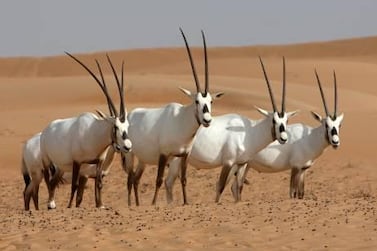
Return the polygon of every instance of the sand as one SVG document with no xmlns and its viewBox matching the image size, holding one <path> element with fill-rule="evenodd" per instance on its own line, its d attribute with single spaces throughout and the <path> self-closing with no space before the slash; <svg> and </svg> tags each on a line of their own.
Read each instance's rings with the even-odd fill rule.
<svg viewBox="0 0 377 251">
<path fill-rule="evenodd" d="M 81 208 L 66 209 L 70 186 L 61 186 L 57 192 L 57 209 L 47 211 L 47 187 L 42 183 L 40 191 L 40 211 L 24 212 L 22 192 L 24 185 L 20 171 L 21 151 L 24 142 L 54 119 L 75 116 L 83 112 L 99 109 L 106 111 L 105 101 L 96 84 L 79 66 L 66 56 L 38 58 L 0 58 L 0 148 L 0 250 L 92 250 L 97 249 L 116 250 L 120 249 L 139 250 L 369 250 L 377 250 L 377 163 L 376 150 L 377 134 L 375 128 L 377 117 L 377 37 L 337 41 L 280 46 L 263 46 L 228 48 L 211 48 L 209 52 L 211 92 L 223 91 L 227 94 L 213 105 L 213 114 L 237 113 L 257 119 L 262 117 L 253 109 L 254 104 L 271 110 L 270 104 L 257 56 L 262 55 L 277 98 L 281 94 L 280 86 L 282 71 L 281 56 L 287 56 L 287 110 L 301 110 L 290 122 L 302 122 L 316 127 L 317 122 L 311 118 L 310 110 L 324 114 L 313 71 L 316 67 L 322 79 L 330 110 L 333 106 L 332 71 L 337 71 L 339 91 L 339 109 L 345 116 L 341 131 L 341 146 L 336 150 L 329 147 L 308 172 L 304 200 L 289 199 L 289 172 L 263 174 L 251 171 L 248 176 L 251 184 L 244 187 L 242 202 L 235 204 L 228 186 L 219 204 L 214 203 L 215 185 L 220 169 L 204 170 L 188 169 L 188 187 L 189 205 L 183 207 L 179 182 L 175 187 L 173 205 L 167 205 L 163 187 L 156 206 L 151 206 L 156 170 L 154 166 L 148 167 L 141 181 L 141 206 L 128 207 L 126 199 L 126 175 L 120 166 L 119 155 L 115 158 L 111 172 L 104 182 L 103 199 L 106 209 L 95 209 L 93 183 L 89 181 Z M 194 90 L 194 84 L 185 50 L 180 48 L 110 51 L 115 64 L 119 66 L 122 59 L 126 59 L 126 103 L 129 110 L 139 107 L 158 107 L 170 102 L 188 103 L 188 99 L 178 91 L 179 86 Z M 200 78 L 203 72 L 202 51 L 197 47 L 193 52 Z M 94 57 L 105 63 L 104 52 L 79 56 L 92 66 Z"/>
</svg>

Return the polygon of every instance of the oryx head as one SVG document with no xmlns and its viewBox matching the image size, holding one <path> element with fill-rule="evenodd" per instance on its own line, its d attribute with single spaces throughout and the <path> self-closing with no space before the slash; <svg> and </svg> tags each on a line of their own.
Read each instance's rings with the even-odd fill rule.
<svg viewBox="0 0 377 251">
<path fill-rule="evenodd" d="M 124 61 L 122 62 L 121 77 L 120 82 L 119 79 L 109 56 L 106 55 L 116 81 L 120 98 L 120 102 L 119 113 L 117 110 L 108 92 L 103 73 L 98 60 L 95 60 L 98 70 L 100 74 L 101 80 L 84 64 L 78 59 L 66 51 L 66 54 L 72 58 L 82 66 L 97 82 L 106 98 L 110 114 L 110 116 L 102 117 L 107 121 L 111 123 L 113 127 L 111 134 L 112 145 L 117 152 L 121 152 L 125 153 L 130 151 L 132 147 L 132 143 L 128 136 L 128 130 L 129 124 L 127 118 L 127 112 L 125 108 L 124 97 L 124 86 L 123 82 L 124 78 Z"/>
<path fill-rule="evenodd" d="M 222 96 L 224 93 L 222 92 L 211 95 L 209 92 L 208 69 L 207 49 L 206 46 L 205 36 L 203 31 L 201 31 L 202 35 L 204 51 L 205 69 L 205 88 L 203 92 L 201 90 L 198 78 L 194 64 L 189 46 L 186 38 L 184 34 L 182 29 L 180 27 L 180 31 L 183 37 L 186 47 L 190 62 L 195 82 L 196 86 L 196 93 L 192 93 L 184 88 L 180 88 L 182 91 L 184 93 L 191 98 L 196 105 L 196 118 L 199 124 L 203 125 L 204 127 L 208 127 L 212 121 L 211 110 L 212 101 Z"/>
<path fill-rule="evenodd" d="M 332 148 L 336 148 L 340 145 L 340 141 L 339 132 L 344 115 L 343 113 L 339 115 L 337 113 L 337 89 L 336 76 L 335 71 L 333 71 L 334 83 L 334 113 L 331 115 L 328 110 L 325 98 L 321 84 L 321 83 L 316 70 L 315 69 L 315 73 L 318 84 L 320 91 L 326 115 L 326 116 L 327 117 L 323 118 L 317 113 L 312 111 L 312 113 L 315 119 L 322 123 L 322 124 L 326 130 L 326 135 L 325 133 L 326 140 L 334 147 Z"/>
<path fill-rule="evenodd" d="M 277 108 L 273 94 L 267 74 L 261 57 L 259 58 L 262 68 L 268 89 L 273 109 L 272 113 L 258 107 L 257 106 L 257 110 L 263 115 L 272 119 L 272 126 L 271 130 L 273 139 L 278 141 L 281 145 L 282 144 L 286 143 L 288 139 L 288 135 L 286 131 L 288 119 L 293 116 L 297 113 L 297 111 L 291 112 L 285 112 L 285 92 L 286 88 L 285 73 L 285 59 L 283 56 L 283 83 L 282 100 L 281 111 L 279 112 Z"/>
</svg>

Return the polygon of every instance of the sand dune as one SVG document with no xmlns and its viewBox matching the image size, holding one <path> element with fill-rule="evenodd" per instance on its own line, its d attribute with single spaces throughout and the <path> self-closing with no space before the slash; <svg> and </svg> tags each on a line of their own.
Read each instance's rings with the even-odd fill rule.
<svg viewBox="0 0 377 251">
<path fill-rule="evenodd" d="M 213 105 L 213 114 L 238 113 L 255 118 L 261 118 L 252 106 L 271 107 L 257 56 L 263 56 L 277 98 L 280 99 L 282 70 L 281 56 L 287 56 L 287 109 L 301 111 L 290 123 L 304 122 L 316 127 L 317 123 L 308 112 L 312 110 L 324 114 L 314 75 L 314 67 L 319 71 L 331 111 L 333 106 L 332 71 L 337 71 L 339 91 L 339 111 L 346 113 L 341 132 L 341 146 L 337 151 L 329 148 L 308 172 L 305 200 L 290 200 L 288 194 L 289 173 L 262 174 L 252 171 L 249 176 L 251 184 L 244 188 L 243 202 L 234 205 L 229 189 L 225 192 L 219 205 L 214 203 L 215 183 L 220 170 L 203 171 L 189 168 L 188 179 L 189 206 L 181 206 L 181 194 L 178 182 L 175 191 L 175 200 L 172 206 L 167 206 L 162 188 L 157 207 L 150 206 L 153 193 L 156 168 L 148 168 L 142 179 L 141 190 L 142 206 L 128 208 L 126 200 L 126 174 L 122 171 L 118 156 L 109 177 L 105 179 L 103 199 L 108 208 L 102 211 L 94 208 L 93 182 L 89 182 L 82 209 L 65 209 L 70 189 L 63 185 L 58 191 L 58 210 L 48 212 L 45 206 L 47 198 L 46 188 L 43 183 L 40 192 L 41 211 L 23 212 L 23 182 L 20 172 L 20 158 L 22 145 L 30 136 L 43 129 L 52 119 L 75 116 L 84 111 L 107 110 L 105 100 L 93 80 L 76 64 L 66 56 L 38 58 L 0 58 L 0 111 L 3 119 L 0 125 L 0 173 L 1 177 L 0 232 L 0 250 L 66 250 L 70 249 L 91 250 L 95 248 L 145 250 L 211 250 L 215 249 L 246 250 L 375 250 L 377 246 L 377 191 L 376 150 L 377 134 L 374 128 L 377 118 L 377 37 L 292 45 L 216 48 L 209 49 L 210 84 L 213 91 L 225 91 L 226 95 Z M 184 48 L 168 48 L 108 52 L 118 66 L 122 59 L 126 59 L 126 100 L 128 108 L 161 106 L 169 102 L 189 102 L 176 87 L 180 86 L 193 90 L 194 85 Z M 93 66 L 95 57 L 105 64 L 105 53 L 99 52 L 79 56 Z M 194 56 L 199 74 L 203 73 L 202 51 L 195 47 Z M 105 70 L 113 95 L 117 95 L 107 66 Z"/>
</svg>

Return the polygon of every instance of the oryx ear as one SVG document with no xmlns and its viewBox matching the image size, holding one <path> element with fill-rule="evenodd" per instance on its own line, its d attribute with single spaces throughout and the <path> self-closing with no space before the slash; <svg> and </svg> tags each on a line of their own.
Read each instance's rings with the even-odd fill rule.
<svg viewBox="0 0 377 251">
<path fill-rule="evenodd" d="M 287 112 L 287 117 L 290 118 L 296 116 L 294 115 L 298 115 L 296 114 L 300 111 L 299 110 L 295 110 L 297 111 Z"/>
<path fill-rule="evenodd" d="M 214 94 L 213 93 L 212 98 L 214 100 L 220 98 L 226 93 L 222 92 L 219 92 Z"/>
<path fill-rule="evenodd" d="M 340 124 L 341 123 L 344 117 L 344 113 L 342 113 L 338 116 L 337 117 L 337 121 L 338 119 Z"/>
<path fill-rule="evenodd" d="M 269 114 L 269 112 L 268 111 L 261 108 L 257 106 L 254 106 L 258 112 L 265 116 L 268 116 Z"/>
<path fill-rule="evenodd" d="M 190 91 L 181 87 L 178 88 L 186 95 L 191 98 L 195 97 L 194 96 Z"/>
<path fill-rule="evenodd" d="M 96 111 L 99 116 L 104 119 L 108 118 L 107 117 L 101 110 L 97 109 Z"/>
<path fill-rule="evenodd" d="M 317 113 L 313 111 L 311 111 L 312 116 L 313 114 L 314 119 L 315 119 L 320 122 L 322 121 L 322 117 Z"/>
</svg>

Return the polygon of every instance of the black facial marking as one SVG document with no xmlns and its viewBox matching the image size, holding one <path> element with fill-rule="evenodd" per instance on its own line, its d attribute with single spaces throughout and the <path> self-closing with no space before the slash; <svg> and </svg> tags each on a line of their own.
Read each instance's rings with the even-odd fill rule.
<svg viewBox="0 0 377 251">
<path fill-rule="evenodd" d="M 207 104 L 205 104 L 203 108 L 203 114 L 206 113 L 210 112 L 209 111 Z"/>
<path fill-rule="evenodd" d="M 199 101 L 197 100 L 194 102 L 197 104 L 199 104 Z"/>
<path fill-rule="evenodd" d="M 332 136 L 337 135 L 337 131 L 335 127 L 334 126 L 331 130 L 331 134 Z"/>
<path fill-rule="evenodd" d="M 285 128 L 283 124 L 282 123 L 279 127 L 279 131 L 280 133 L 286 130 L 285 129 Z"/>
<path fill-rule="evenodd" d="M 205 99 L 206 98 L 208 93 L 204 92 L 206 93 L 202 93 L 202 95 Z"/>
<path fill-rule="evenodd" d="M 127 136 L 126 132 L 123 132 L 122 137 L 123 141 L 124 140 L 128 137 Z"/>
</svg>

